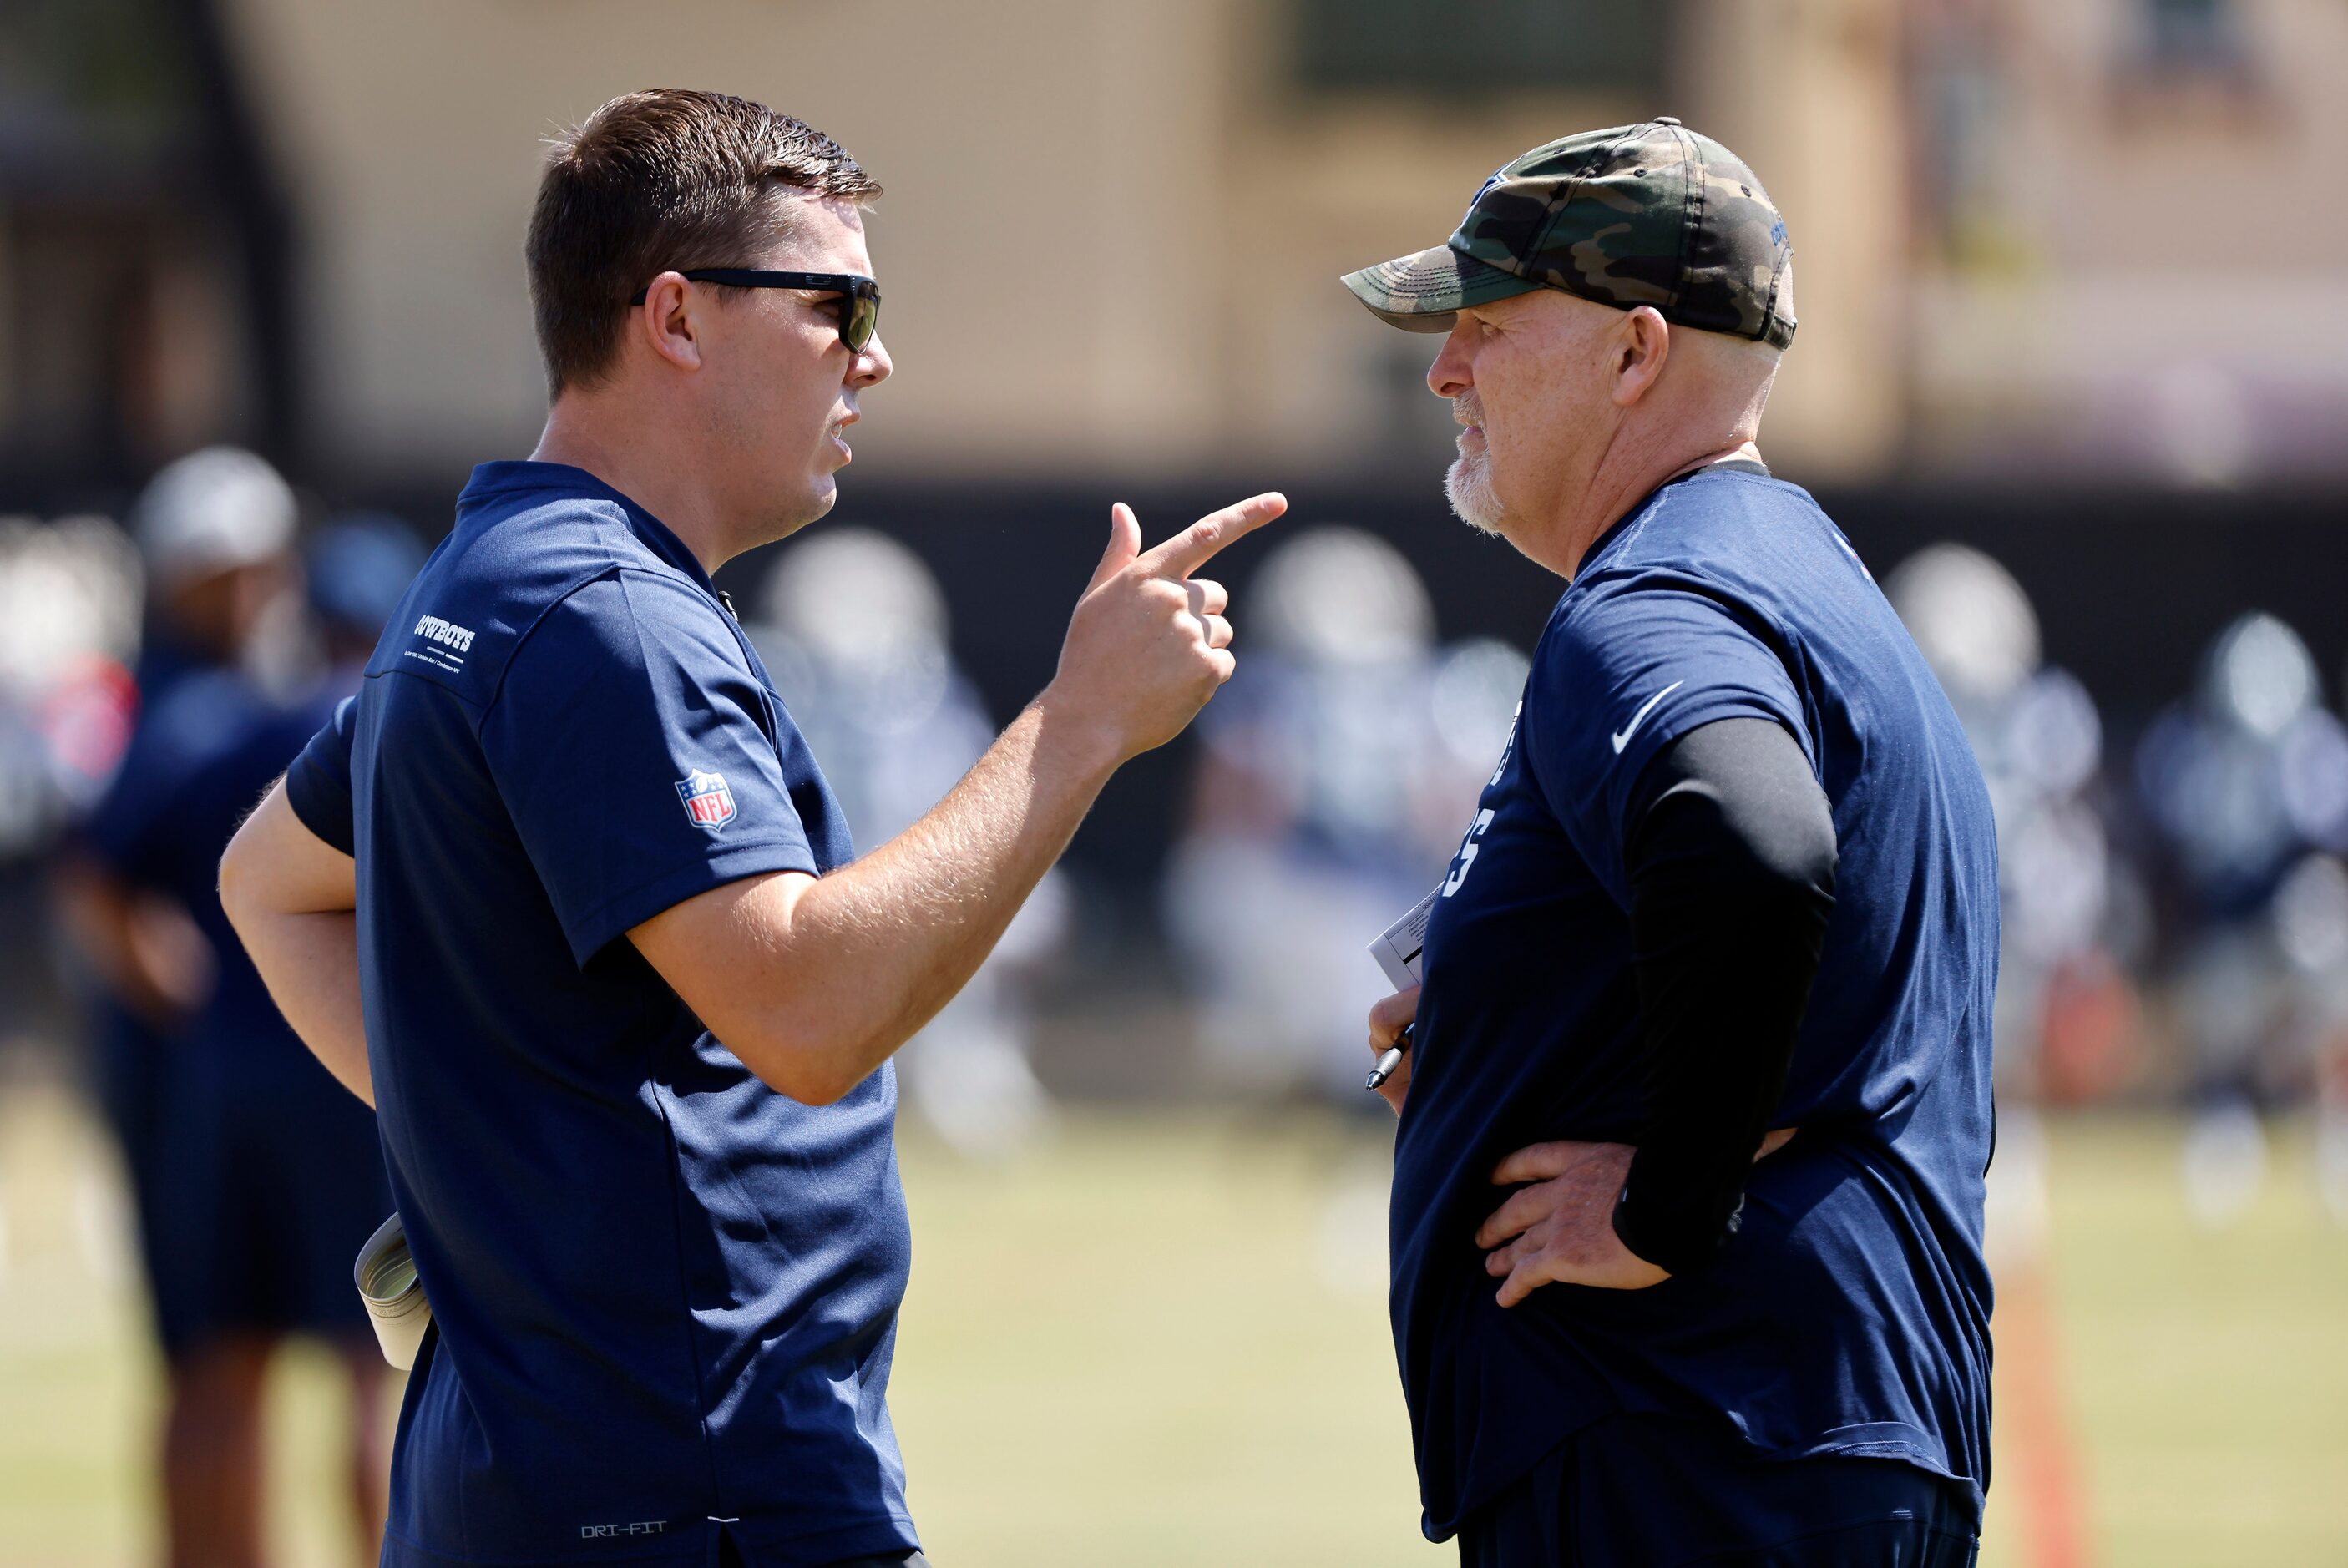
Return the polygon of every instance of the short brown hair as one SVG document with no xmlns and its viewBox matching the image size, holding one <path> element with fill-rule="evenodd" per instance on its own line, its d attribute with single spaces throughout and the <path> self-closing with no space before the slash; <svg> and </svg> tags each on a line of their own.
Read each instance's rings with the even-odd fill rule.
<svg viewBox="0 0 2348 1568">
<path fill-rule="evenodd" d="M 629 297 L 664 270 L 756 264 L 759 244 L 778 232 L 774 193 L 780 188 L 861 202 L 878 196 L 880 189 L 837 143 L 794 118 L 736 96 L 677 89 L 654 89 L 613 98 L 558 140 L 542 175 L 525 249 L 535 321 L 551 397 L 574 386 L 591 386 L 612 367 Z"/>
</svg>

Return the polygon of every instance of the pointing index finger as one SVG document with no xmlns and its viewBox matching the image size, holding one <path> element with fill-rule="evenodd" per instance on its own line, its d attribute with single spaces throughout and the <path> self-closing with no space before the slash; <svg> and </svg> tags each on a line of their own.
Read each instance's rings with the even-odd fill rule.
<svg viewBox="0 0 2348 1568">
<path fill-rule="evenodd" d="M 1179 579 L 1187 577 L 1234 540 L 1284 513 L 1288 504 L 1281 492 L 1265 492 L 1210 514 L 1143 554 L 1140 562 L 1155 573 Z"/>
</svg>

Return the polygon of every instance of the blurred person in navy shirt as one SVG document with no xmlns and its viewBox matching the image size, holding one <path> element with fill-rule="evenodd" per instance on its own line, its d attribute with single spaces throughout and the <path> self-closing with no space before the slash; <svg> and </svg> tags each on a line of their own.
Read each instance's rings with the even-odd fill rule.
<svg viewBox="0 0 2348 1568">
<path fill-rule="evenodd" d="M 263 459 L 238 449 L 214 447 L 181 459 L 159 473 L 139 499 L 132 521 L 146 581 L 146 609 L 133 675 L 139 713 L 111 788 L 133 788 L 149 766 L 139 744 L 183 680 L 239 665 L 256 641 L 271 604 L 287 591 L 297 506 L 291 489 Z M 203 962 L 186 925 L 153 905 L 104 898 L 88 841 L 77 838 L 61 857 L 59 886 L 69 927 L 101 983 L 92 1018 L 99 1099 L 123 1150 L 143 1248 L 153 1243 L 159 1031 L 191 1008 Z M 92 828 L 111 815 L 116 802 L 103 799 L 86 820 Z M 160 1296 L 169 1287 L 150 1252 L 144 1261 Z"/>
<path fill-rule="evenodd" d="M 194 1287 L 160 1206 L 170 1187 L 161 1161 L 168 1041 L 199 1007 L 211 983 L 210 954 L 184 903 L 133 886 L 108 869 L 125 835 L 107 826 L 127 822 L 161 774 L 181 770 L 165 763 L 161 720 L 182 684 L 235 667 L 255 643 L 271 604 L 288 590 L 298 507 L 290 487 L 263 459 L 240 449 L 213 447 L 181 459 L 161 469 L 141 495 L 130 519 L 145 580 L 146 606 L 133 673 L 138 717 L 112 780 L 60 853 L 57 881 L 60 911 L 77 954 L 94 974 L 90 1029 L 98 1098 L 122 1154 L 156 1326 L 172 1368 L 163 1446 L 164 1491 L 176 1540 L 187 1530 L 202 1539 L 194 1500 L 213 1491 L 204 1470 L 213 1446 L 195 1428 L 196 1414 L 221 1403 L 200 1394 L 209 1367 L 182 1361 Z M 181 731 L 206 730 L 205 702 L 243 689 L 232 683 L 201 689 L 180 707 Z"/>
<path fill-rule="evenodd" d="M 853 832 L 868 843 L 902 832 L 942 799 L 985 751 L 996 730 L 973 683 L 953 660 L 945 597 L 927 565 L 904 544 L 870 530 L 844 526 L 786 547 L 767 576 L 759 619 L 746 627 L 790 713 L 815 754 Z M 1052 1101 L 1028 1059 L 1033 1026 L 1022 981 L 1059 949 L 1066 928 L 1067 892 L 1056 870 L 1045 875 L 978 973 L 898 1055 L 901 1091 L 934 1130 L 962 1154 L 999 1158 L 1034 1140 L 1049 1123 Z"/>
<path fill-rule="evenodd" d="M 287 1334 L 318 1334 L 340 1350 L 351 1380 L 349 1498 L 362 1538 L 372 1541 L 386 1511 L 382 1366 L 349 1280 L 351 1258 L 391 1205 L 370 1114 L 338 1088 L 283 1021 L 226 921 L 216 892 L 217 857 L 246 811 L 356 680 L 355 662 L 422 558 L 413 541 L 380 523 L 328 530 L 313 553 L 311 605 L 330 672 L 292 700 L 271 695 L 242 663 L 260 622 L 252 583 L 295 581 L 275 519 L 247 516 L 240 541 L 276 547 L 224 571 L 244 578 L 201 583 L 194 596 L 221 612 L 163 656 L 179 659 L 147 710 L 115 781 L 86 823 L 67 902 L 91 959 L 153 1036 L 142 1068 L 116 1061 L 116 1100 L 140 1110 L 131 1160 L 144 1168 L 139 1218 L 170 1385 L 163 1445 L 164 1491 L 173 1561 L 250 1563 L 263 1552 L 262 1410 L 266 1372 L 274 1346 Z M 242 485 L 211 498 L 217 508 L 270 498 L 258 469 L 243 463 Z M 142 534 L 170 531 L 150 511 Z"/>
<path fill-rule="evenodd" d="M 1395 547 L 1355 528 L 1323 524 L 1287 534 L 1268 552 L 1251 583 L 1258 626 L 1247 667 L 1202 721 L 1189 822 L 1169 855 L 1163 904 L 1169 934 L 1196 991 L 1201 1064 L 1223 1082 L 1256 1094 L 1317 1092 L 1353 1112 L 1378 1110 L 1361 1092 L 1359 1017 L 1385 989 L 1364 944 L 1439 880 L 1457 843 L 1459 811 L 1474 800 L 1509 724 L 1525 674 L 1523 655 L 1497 644 L 1438 647 L 1432 603 L 1416 570 Z M 1474 756 L 1458 754 L 1463 731 Z"/>
<path fill-rule="evenodd" d="M 2323 706 L 2315 662 L 2297 631 L 2272 615 L 2255 612 L 2231 621 L 2206 652 L 2194 692 L 2158 716 L 2137 749 L 2137 784 L 2158 841 L 2167 923 L 2164 945 L 2192 1057 L 2194 1119 L 2181 1154 L 2181 1172 L 2189 1206 L 2204 1223 L 2223 1227 L 2243 1220 L 2266 1179 L 2269 1150 L 2260 1112 L 2299 1092 L 2330 1004 L 2322 990 L 2300 982 L 2322 969 L 2331 876 L 2307 859 L 2348 845 L 2348 732 Z"/>
</svg>

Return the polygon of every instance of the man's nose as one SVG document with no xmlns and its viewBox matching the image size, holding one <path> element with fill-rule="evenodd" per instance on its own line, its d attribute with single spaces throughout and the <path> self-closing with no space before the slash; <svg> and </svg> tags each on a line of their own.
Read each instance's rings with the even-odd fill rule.
<svg viewBox="0 0 2348 1568">
<path fill-rule="evenodd" d="M 870 387 L 888 377 L 893 372 L 893 363 L 878 332 L 856 356 L 849 379 L 850 385 L 859 387 Z"/>
<path fill-rule="evenodd" d="M 1468 355 L 1464 345 L 1463 323 L 1454 326 L 1427 372 L 1426 384 L 1435 395 L 1447 400 L 1456 398 L 1473 386 Z"/>
</svg>

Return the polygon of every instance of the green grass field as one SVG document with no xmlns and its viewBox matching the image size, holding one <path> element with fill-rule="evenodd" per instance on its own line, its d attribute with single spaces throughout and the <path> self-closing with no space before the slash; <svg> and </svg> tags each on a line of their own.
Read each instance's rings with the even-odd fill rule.
<svg viewBox="0 0 2348 1568">
<path fill-rule="evenodd" d="M 917 1140 L 905 1150 L 918 1256 L 899 1350 L 894 1404 L 927 1544 L 941 1568 L 1048 1568 L 1055 1564 L 1435 1564 L 1452 1559 L 1417 1539 L 1405 1429 L 1380 1300 L 1382 1135 L 1316 1118 L 1076 1111 L 1047 1145 L 1005 1166 L 972 1167 Z M 2348 1241 L 2314 1202 L 2304 1143 L 2285 1140 L 2260 1204 L 2241 1228 L 2212 1237 L 2193 1229 L 2176 1193 L 2174 1126 L 2148 1120 L 2077 1119 L 2054 1127 L 2052 1312 L 2022 1348 L 2002 1337 L 2001 1455 L 1986 1563 L 2032 1568 L 2063 1496 L 2039 1485 L 2068 1455 L 2091 1562 L 2108 1565 L 2348 1564 Z M 105 1163 L 87 1128 L 54 1093 L 31 1090 L 0 1102 L 0 1189 L 11 1235 L 0 1307 L 0 1568 L 112 1568 L 144 1562 L 151 1533 L 142 1470 L 154 1374 L 136 1295 L 108 1257 Z M 357 1560 L 332 1511 L 335 1389 L 324 1357 L 294 1353 L 276 1387 L 279 1561 L 297 1568 Z M 2015 1386 L 2033 1364 L 2060 1372 Z"/>
</svg>

